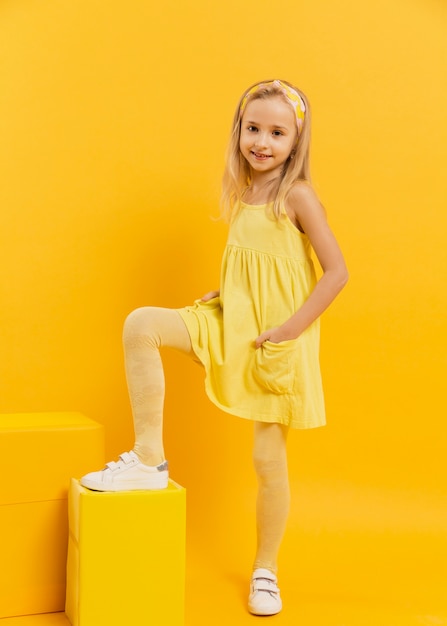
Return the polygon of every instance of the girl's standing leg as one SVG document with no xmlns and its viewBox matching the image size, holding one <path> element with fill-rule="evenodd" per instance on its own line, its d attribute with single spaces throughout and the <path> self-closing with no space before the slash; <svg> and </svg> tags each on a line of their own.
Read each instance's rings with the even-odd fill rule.
<svg viewBox="0 0 447 626">
<path fill-rule="evenodd" d="M 276 423 L 270 424 L 255 422 L 254 429 L 254 444 L 253 459 L 258 481 L 257 512 L 257 550 L 254 564 L 254 568 L 266 568 L 276 574 L 278 553 L 285 531 L 290 505 L 290 492 L 289 487 L 286 445 L 287 441 L 288 427 Z"/>
<path fill-rule="evenodd" d="M 256 514 L 257 518 L 257 549 L 254 564 L 254 570 L 249 601 L 250 612 L 261 615 L 268 615 L 278 613 L 282 607 L 279 591 L 276 584 L 277 560 L 280 547 L 285 531 L 290 505 L 290 496 L 287 461 L 287 452 L 286 448 L 288 428 L 277 423 L 269 424 L 255 422 L 253 459 L 258 481 L 258 490 Z"/>
<path fill-rule="evenodd" d="M 81 479 L 81 484 L 86 487 L 101 491 L 120 491 L 132 489 L 162 489 L 168 485 L 168 470 L 164 455 L 163 440 L 163 412 L 165 388 L 163 368 L 159 350 L 164 346 L 173 348 L 192 356 L 193 354 L 188 330 L 178 311 L 171 309 L 148 307 L 143 307 L 132 312 L 125 321 L 123 336 L 126 374 L 135 430 L 135 443 L 133 451 L 121 454 L 118 462 L 107 463 L 105 470 L 88 474 Z"/>
</svg>

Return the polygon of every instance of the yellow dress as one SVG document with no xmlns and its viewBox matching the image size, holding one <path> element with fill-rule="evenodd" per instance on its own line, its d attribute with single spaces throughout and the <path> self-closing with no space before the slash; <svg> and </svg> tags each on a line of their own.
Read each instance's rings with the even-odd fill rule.
<svg viewBox="0 0 447 626">
<path fill-rule="evenodd" d="M 222 410 L 239 417 L 265 422 L 276 422 L 296 428 L 311 428 L 325 425 L 325 410 L 319 363 L 319 319 L 306 329 L 299 338 L 276 344 L 266 341 L 260 349 L 255 349 L 254 340 L 261 332 L 280 325 L 299 309 L 311 292 L 316 282 L 315 270 L 310 255 L 310 244 L 307 236 L 299 232 L 285 213 L 279 221 L 274 218 L 271 205 L 250 205 L 243 203 L 230 226 L 227 243 L 222 260 L 220 296 L 207 302 L 196 301 L 194 305 L 178 310 L 187 326 L 195 353 L 205 368 L 205 388 L 210 400 Z"/>
</svg>

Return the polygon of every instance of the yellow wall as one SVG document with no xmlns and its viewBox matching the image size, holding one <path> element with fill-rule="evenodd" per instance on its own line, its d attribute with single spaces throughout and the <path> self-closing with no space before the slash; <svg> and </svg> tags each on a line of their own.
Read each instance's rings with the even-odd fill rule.
<svg viewBox="0 0 447 626">
<path fill-rule="evenodd" d="M 224 152 L 233 109 L 242 90 L 257 79 L 279 76 L 301 85 L 313 104 L 313 178 L 347 258 L 351 276 L 349 286 L 323 319 L 322 354 L 329 426 L 321 431 L 294 434 L 290 441 L 292 475 L 298 481 L 306 477 L 357 482 L 363 485 L 438 491 L 444 487 L 443 441 L 447 433 L 445 404 L 447 272 L 445 236 L 447 224 L 445 173 L 447 161 L 447 9 L 441 0 L 312 1 L 308 2 L 253 0 L 155 2 L 4 0 L 0 7 L 1 84 L 0 117 L 1 390 L 0 411 L 79 410 L 105 424 L 110 457 L 132 445 L 132 429 L 123 373 L 120 334 L 125 314 L 139 305 L 183 306 L 218 285 L 220 255 L 225 239 L 225 226 L 210 219 L 216 214 Z M 241 493 L 253 493 L 250 457 L 251 430 L 249 424 L 218 412 L 203 395 L 201 369 L 175 354 L 166 357 L 169 396 L 166 403 L 166 443 L 174 477 L 189 488 L 190 517 L 214 523 L 232 497 L 230 487 L 236 476 Z"/>
</svg>

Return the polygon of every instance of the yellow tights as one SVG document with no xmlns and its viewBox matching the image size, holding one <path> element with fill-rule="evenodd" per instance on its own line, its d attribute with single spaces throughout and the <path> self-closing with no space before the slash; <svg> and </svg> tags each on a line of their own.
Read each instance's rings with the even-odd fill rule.
<svg viewBox="0 0 447 626">
<path fill-rule="evenodd" d="M 152 307 L 144 307 L 135 310 L 127 318 L 124 326 L 123 339 L 127 384 L 134 422 L 135 438 L 134 450 L 142 463 L 149 465 L 157 465 L 165 459 L 163 444 L 163 409 L 165 393 L 165 382 L 162 362 L 159 351 L 161 347 L 170 347 L 194 357 L 188 330 L 177 310 Z"/>
<path fill-rule="evenodd" d="M 156 465 L 164 461 L 163 434 L 163 411 L 165 388 L 163 368 L 159 350 L 163 347 L 169 347 L 194 357 L 190 339 L 186 326 L 177 310 L 151 307 L 135 309 L 128 317 L 124 326 L 123 339 L 125 358 L 126 375 L 135 429 L 135 443 L 134 450 L 142 462 L 148 465 Z M 290 505 L 286 448 L 287 428 L 276 423 L 270 424 L 255 422 L 253 459 L 258 481 L 257 516 L 257 551 L 253 568 L 264 567 L 276 573 L 278 552 L 284 533 Z"/>
<path fill-rule="evenodd" d="M 257 510 L 257 547 L 254 568 L 266 568 L 277 574 L 277 557 L 286 526 L 290 505 L 290 492 L 289 488 L 286 444 L 287 440 L 288 428 L 276 423 L 270 424 L 255 422 L 254 429 L 254 442 L 253 459 L 258 481 Z"/>
</svg>

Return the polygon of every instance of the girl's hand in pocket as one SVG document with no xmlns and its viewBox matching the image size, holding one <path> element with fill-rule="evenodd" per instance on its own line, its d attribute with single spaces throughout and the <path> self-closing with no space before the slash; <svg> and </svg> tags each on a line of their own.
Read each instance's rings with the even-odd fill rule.
<svg viewBox="0 0 447 626">
<path fill-rule="evenodd" d="M 275 327 L 261 333 L 255 340 L 255 347 L 259 349 L 265 341 L 269 341 L 272 343 L 280 343 L 287 340 L 294 339 L 294 337 L 287 336 L 280 325 L 280 327 Z"/>
</svg>

